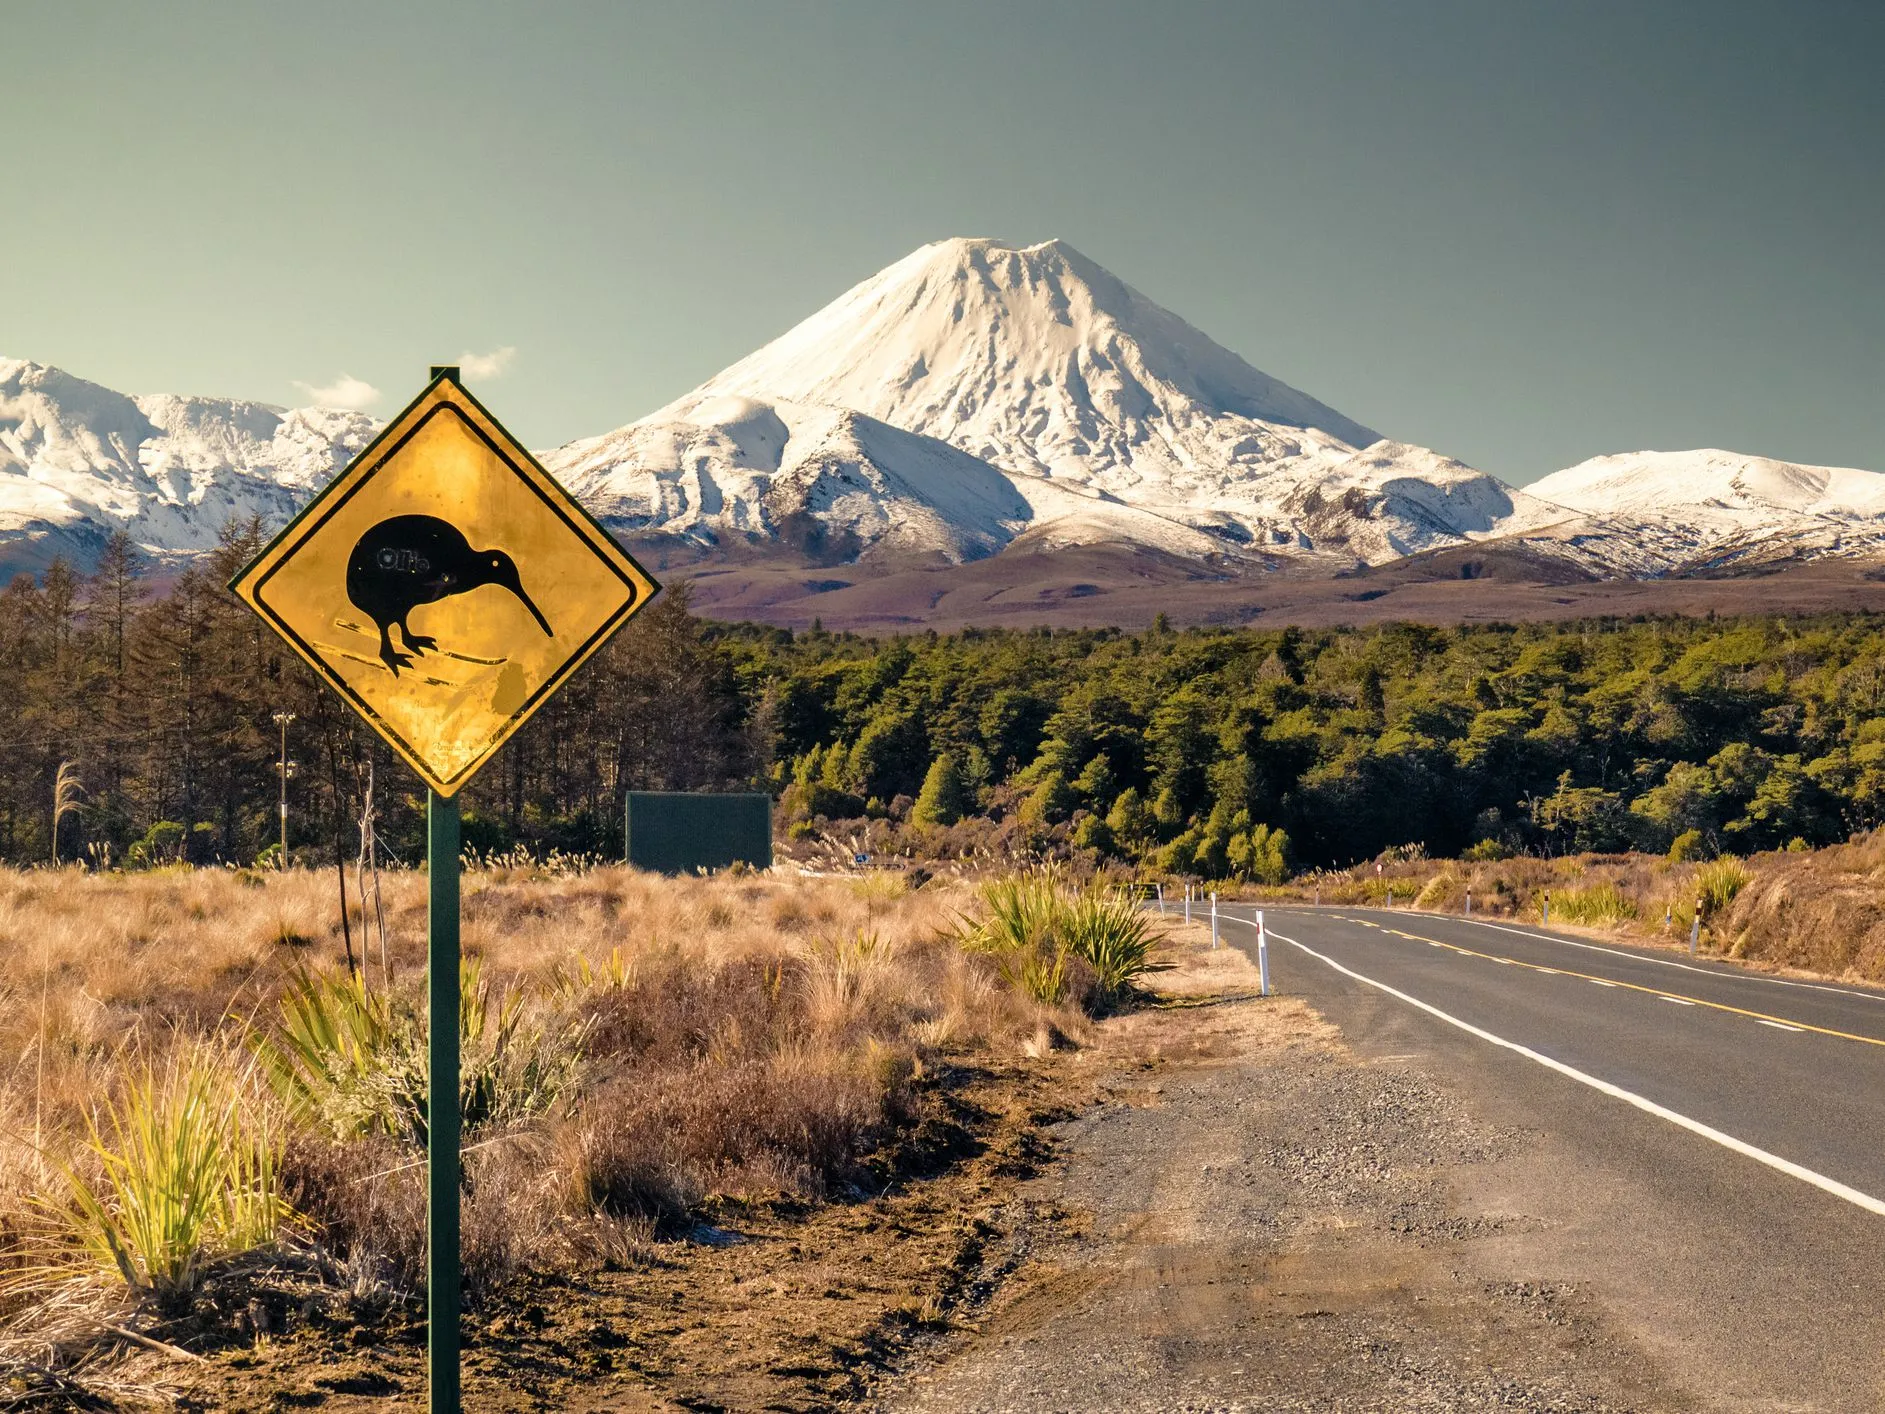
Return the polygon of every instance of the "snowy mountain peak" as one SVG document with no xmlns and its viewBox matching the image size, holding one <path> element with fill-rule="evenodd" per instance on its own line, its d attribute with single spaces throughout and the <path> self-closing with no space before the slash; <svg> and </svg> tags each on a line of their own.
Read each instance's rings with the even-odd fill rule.
<svg viewBox="0 0 1885 1414">
<path fill-rule="evenodd" d="M 273 524 L 283 520 L 369 441 L 379 425 L 362 414 L 313 409 L 289 410 L 244 400 L 165 395 L 127 396 L 45 364 L 0 359 L 0 539 L 13 548 L 11 563 L 33 563 L 55 553 L 86 560 L 111 530 L 122 529 L 154 555 L 198 551 L 213 546 L 227 521 L 256 515 Z"/>
<path fill-rule="evenodd" d="M 133 399 L 50 366 L 14 359 L 0 360 L 0 469 L 24 473 L 38 467 L 41 479 L 60 474 L 97 474 L 109 479 L 128 480 L 136 478 L 136 449 L 157 432 Z"/>
<path fill-rule="evenodd" d="M 987 239 L 953 239 L 924 247 L 863 282 L 673 406 L 682 413 L 692 400 L 727 393 L 854 408 L 897 426 L 945 441 L 1014 473 L 1071 477 L 1126 491 L 1143 479 L 1217 472 L 1226 457 L 1245 467 L 1300 454 L 1336 440 L 1351 448 L 1374 442 L 1377 434 L 1258 370 L 1059 240 L 1018 248 Z"/>
<path fill-rule="evenodd" d="M 784 547 L 818 561 L 974 561 L 1019 541 L 1036 549 L 1114 541 L 1226 566 L 1275 568 L 1292 559 L 1340 569 L 1486 541 L 1519 542 L 1525 562 L 1553 561 L 1599 577 L 1707 571 L 1754 556 L 1885 554 L 1885 475 L 1707 451 L 1603 456 L 1519 490 L 1442 454 L 1379 434 L 1256 368 L 1059 239 L 1021 246 L 983 237 L 928 244 L 863 281 L 769 343 L 641 421 L 543 453 L 544 463 L 618 532 L 699 547 Z M 214 398 L 121 394 L 42 364 L 0 359 L 0 565 L 35 568 L 55 553 L 86 562 L 115 528 L 161 556 L 205 550 L 232 517 L 281 523 L 371 439 L 378 425 L 364 414 Z"/>
<path fill-rule="evenodd" d="M 1715 449 L 1672 452 L 1647 451 L 1597 457 L 1546 477 L 1529 488 L 1537 495 L 1589 514 L 1673 518 L 1740 530 L 1755 528 L 1760 518 L 1829 517 L 1837 519 L 1868 518 L 1885 514 L 1885 475 L 1870 471 L 1799 464 Z"/>
<path fill-rule="evenodd" d="M 1366 427 L 1263 373 L 1060 240 L 1019 247 L 988 238 L 958 238 L 925 246 L 854 287 L 770 343 L 633 427 L 563 448 L 550 457 L 624 524 L 705 540 L 772 533 L 771 469 L 757 468 L 756 447 L 795 463 L 819 423 L 812 410 L 842 411 L 942 448 L 923 456 L 924 476 L 905 484 L 928 506 L 975 505 L 974 523 L 944 535 L 930 518 L 879 507 L 870 518 L 886 530 L 862 537 L 861 548 L 925 549 L 958 559 L 1032 530 L 1049 543 L 1122 538 L 1187 555 L 1297 553 L 1319 547 L 1283 504 L 1292 493 L 1335 472 L 1378 436 Z M 992 475 L 1009 483 L 1013 494 L 992 499 L 971 488 Z M 866 452 L 886 439 L 877 431 L 859 443 Z M 1330 552 L 1353 559 L 1340 535 Z M 1424 544 L 1432 529 L 1423 523 L 1411 538 Z M 1397 536 L 1376 537 L 1387 555 Z"/>
</svg>

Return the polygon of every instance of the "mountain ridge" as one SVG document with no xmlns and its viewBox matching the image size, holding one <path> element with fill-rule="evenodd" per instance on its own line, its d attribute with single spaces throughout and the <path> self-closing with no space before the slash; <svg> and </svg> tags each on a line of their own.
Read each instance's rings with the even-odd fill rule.
<svg viewBox="0 0 1885 1414">
<path fill-rule="evenodd" d="M 538 454 L 612 530 L 699 564 L 748 552 L 875 572 L 976 563 L 1007 552 L 1119 544 L 1218 574 L 1339 573 L 1480 547 L 1547 576 L 1600 579 L 1719 573 L 1791 559 L 1885 555 L 1885 475 L 1856 469 L 1815 467 L 1709 449 L 1609 454 L 1518 488 L 1432 449 L 1390 439 L 1260 370 L 1059 240 L 1018 247 L 981 237 L 928 244 L 877 273 L 673 402 L 631 423 Z M 183 395 L 125 395 L 47 365 L 0 358 L 0 567 L 39 568 L 55 554 L 86 561 L 119 529 L 161 560 L 207 550 L 230 518 L 279 524 L 367 443 L 380 425 L 362 413 Z"/>
</svg>

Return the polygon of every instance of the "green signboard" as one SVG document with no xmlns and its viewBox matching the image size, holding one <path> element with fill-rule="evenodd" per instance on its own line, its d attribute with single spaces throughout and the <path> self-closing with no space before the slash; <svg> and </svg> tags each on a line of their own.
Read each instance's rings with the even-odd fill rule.
<svg viewBox="0 0 1885 1414">
<path fill-rule="evenodd" d="M 652 871 L 672 874 L 724 868 L 737 863 L 764 869 L 772 864 L 771 820 L 772 800 L 764 793 L 628 792 L 626 805 L 625 852 L 628 864 Z"/>
</svg>

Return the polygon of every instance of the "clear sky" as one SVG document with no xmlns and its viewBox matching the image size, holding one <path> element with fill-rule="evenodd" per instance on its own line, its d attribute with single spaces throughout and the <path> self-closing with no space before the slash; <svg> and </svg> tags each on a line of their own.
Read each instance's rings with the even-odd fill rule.
<svg viewBox="0 0 1885 1414">
<path fill-rule="evenodd" d="M 429 362 L 514 348 L 501 376 L 473 384 L 522 438 L 539 447 L 603 431 L 652 411 L 917 245 L 954 234 L 1066 240 L 1257 365 L 1390 436 L 1433 446 L 1518 483 L 1603 451 L 1706 446 L 1885 469 L 1885 4 L 1349 0 L 1220 4 L 945 0 L 631 4 L 55 3 L 1 0 L 0 355 L 50 362 L 123 391 L 186 391 L 295 403 L 347 376 L 383 391 L 382 415 L 418 390 Z"/>
</svg>

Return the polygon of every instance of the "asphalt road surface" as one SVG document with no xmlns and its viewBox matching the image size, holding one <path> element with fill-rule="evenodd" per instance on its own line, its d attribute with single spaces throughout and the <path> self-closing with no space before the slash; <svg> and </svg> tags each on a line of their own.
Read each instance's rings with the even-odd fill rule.
<svg viewBox="0 0 1885 1414">
<path fill-rule="evenodd" d="M 1493 1121 L 1521 1126 L 1539 1137 L 1526 1159 L 1483 1176 L 1473 1201 L 1540 1214 L 1546 1231 L 1529 1239 L 1533 1255 L 1545 1250 L 1560 1276 L 1597 1295 L 1632 1334 L 1705 1403 L 1725 1409 L 1885 1410 L 1885 992 L 1767 976 L 1674 953 L 1634 949 L 1507 922 L 1367 908 L 1265 907 L 1272 985 L 1310 1001 L 1363 1057 L 1413 1060 Z M 1223 909 L 1223 939 L 1255 957 L 1254 907 Z"/>
</svg>

